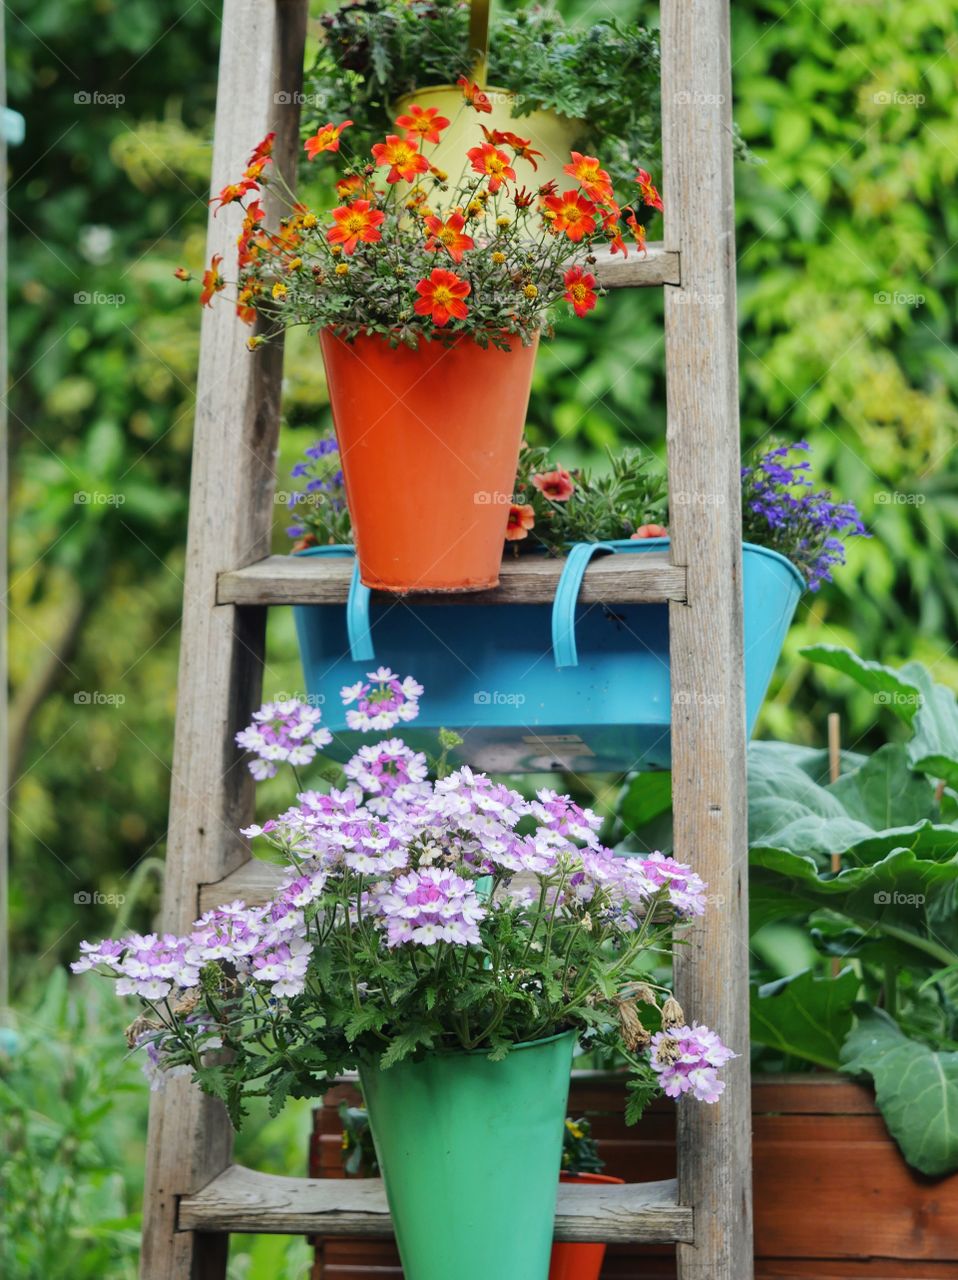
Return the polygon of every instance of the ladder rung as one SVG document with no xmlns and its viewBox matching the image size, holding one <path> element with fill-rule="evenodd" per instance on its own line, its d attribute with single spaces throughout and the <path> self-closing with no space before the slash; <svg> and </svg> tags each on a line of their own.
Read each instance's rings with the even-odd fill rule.
<svg viewBox="0 0 958 1280">
<path fill-rule="evenodd" d="M 379 1179 L 305 1179 L 265 1174 L 234 1165 L 212 1180 L 201 1192 L 180 1200 L 178 1229 L 221 1232 L 334 1236 L 391 1237 L 392 1231 L 383 1185 Z M 621 1185 L 559 1187 L 555 1238 L 572 1241 L 670 1243 L 692 1243 L 693 1210 L 677 1204 L 675 1180 Z"/>
<path fill-rule="evenodd" d="M 254 856 L 219 881 L 202 884 L 199 888 L 199 908 L 201 913 L 236 900 L 242 900 L 249 906 L 264 905 L 275 894 L 282 875 L 286 868 L 259 860 Z"/>
<path fill-rule="evenodd" d="M 598 261 L 592 269 L 602 287 L 609 289 L 635 287 L 650 287 L 681 284 L 679 252 L 664 249 L 662 242 L 649 243 L 645 256 L 630 247 L 628 258 L 624 258 L 619 254 L 612 256 L 607 248 L 596 248 L 594 252 Z"/>
<path fill-rule="evenodd" d="M 346 602 L 353 566 L 352 558 L 271 556 L 246 567 L 220 573 L 217 586 L 217 603 L 253 606 L 307 604 L 338 604 Z M 667 552 L 648 552 L 637 555 L 610 555 L 597 558 L 587 568 L 578 599 L 585 604 L 658 603 L 686 599 L 686 567 L 670 564 Z M 485 604 L 552 603 L 564 561 L 560 558 L 530 555 L 503 561 L 499 587 L 489 592 L 445 593 L 403 597 L 408 603 L 451 604 Z"/>
</svg>

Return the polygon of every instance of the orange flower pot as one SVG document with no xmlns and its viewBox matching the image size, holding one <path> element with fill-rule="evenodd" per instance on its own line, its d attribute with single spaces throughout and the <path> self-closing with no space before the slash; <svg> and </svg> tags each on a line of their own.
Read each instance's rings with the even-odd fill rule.
<svg viewBox="0 0 958 1280">
<path fill-rule="evenodd" d="M 321 342 L 362 583 L 372 588 L 396 593 L 477 591 L 496 586 L 538 343 L 524 348 L 519 337 L 510 338 L 510 349 L 482 348 L 471 338 L 459 335 L 449 345 L 423 338 L 416 349 L 401 345 L 393 349 L 381 335 L 361 335 L 350 344 L 324 329 Z"/>
<path fill-rule="evenodd" d="M 549 1274 L 549 1280 L 599 1280 L 606 1251 L 605 1243 L 571 1243 L 563 1242 L 553 1244 Z M 595 1184 L 622 1184 L 624 1179 L 593 1173 L 581 1173 L 573 1174 L 562 1172 L 559 1180 L 564 1183 Z"/>
</svg>

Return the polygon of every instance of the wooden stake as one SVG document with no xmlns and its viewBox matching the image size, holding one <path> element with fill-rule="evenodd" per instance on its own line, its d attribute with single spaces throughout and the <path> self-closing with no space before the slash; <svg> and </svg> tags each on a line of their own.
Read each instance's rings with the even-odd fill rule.
<svg viewBox="0 0 958 1280">
<path fill-rule="evenodd" d="M 827 729 L 829 761 L 829 779 L 832 784 L 839 779 L 841 772 L 841 732 L 840 715 L 836 711 L 828 714 Z M 831 852 L 831 868 L 834 874 L 840 872 L 842 866 L 841 853 Z M 834 956 L 831 963 L 831 971 L 833 978 L 841 972 L 841 957 Z"/>
</svg>

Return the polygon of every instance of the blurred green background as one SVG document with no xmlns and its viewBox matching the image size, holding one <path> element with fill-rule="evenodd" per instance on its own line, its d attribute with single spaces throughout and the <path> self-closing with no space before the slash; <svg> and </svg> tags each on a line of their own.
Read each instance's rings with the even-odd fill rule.
<svg viewBox="0 0 958 1280">
<path fill-rule="evenodd" d="M 11 697 L 14 984 L 22 1041 L 61 1046 L 73 1082 L 96 1078 L 115 1120 L 105 1129 L 86 1088 L 67 1098 L 53 1075 L 36 1079 L 35 1109 L 50 1121 L 21 1148 L 35 1165 L 66 1141 L 83 1153 L 82 1195 L 89 1197 L 81 1267 L 63 1246 L 76 1235 L 76 1185 L 23 1194 L 24 1231 L 49 1243 L 45 1258 L 24 1261 L 20 1276 L 133 1275 L 136 1185 L 115 1175 L 116 1149 L 136 1153 L 146 1101 L 131 1063 L 106 1067 L 93 1042 L 118 1044 L 123 1015 L 107 1002 L 79 1011 L 54 983 L 41 995 L 42 979 L 75 952 L 78 941 L 116 928 L 116 907 L 75 901 L 76 894 L 124 894 L 136 920 L 145 921 L 157 901 L 166 823 L 199 314 L 194 291 L 172 278 L 175 266 L 202 267 L 220 7 L 175 0 L 11 0 L 7 7 L 9 101 L 26 119 L 27 143 L 10 154 Z M 847 746 L 873 742 L 874 705 L 805 665 L 797 650 L 811 641 L 852 644 L 863 656 L 893 663 L 919 656 L 944 683 L 958 684 L 958 563 L 949 548 L 958 536 L 956 284 L 958 121 L 954 108 L 958 66 L 954 0 L 739 0 L 733 5 L 735 117 L 758 162 L 737 169 L 743 442 L 806 439 L 835 494 L 856 501 L 875 537 L 854 547 L 837 584 L 802 602 L 758 734 L 822 744 L 828 711 L 842 711 Z M 661 295 L 644 291 L 609 297 L 589 320 L 565 325 L 539 358 L 529 431 L 565 464 L 596 458 L 605 446 L 634 439 L 662 452 L 665 419 Z M 321 363 L 311 343 L 290 342 L 279 489 L 295 457 L 329 421 Z M 306 1121 L 295 1108 L 262 1139 L 254 1125 L 244 1156 L 265 1166 L 301 1168 Z M 280 1255 L 293 1276 L 306 1246 L 266 1241 L 243 1245 L 232 1262 L 234 1275 L 264 1275 Z M 271 621 L 269 691 L 301 685 L 289 617 Z M 559 7 L 582 21 L 613 15 L 655 22 L 655 6 L 623 0 L 593 4 L 572 0 Z M 284 546 L 284 510 L 277 507 L 277 548 Z M 58 1178 L 55 1160 L 35 1177 Z"/>
</svg>

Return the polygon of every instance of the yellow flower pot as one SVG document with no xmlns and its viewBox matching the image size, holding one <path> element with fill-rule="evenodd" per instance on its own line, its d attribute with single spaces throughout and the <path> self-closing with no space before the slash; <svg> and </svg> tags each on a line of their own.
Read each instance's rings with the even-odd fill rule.
<svg viewBox="0 0 958 1280">
<path fill-rule="evenodd" d="M 414 102 L 425 109 L 434 108 L 451 122 L 436 145 L 426 143 L 422 149 L 429 162 L 449 174 L 449 186 L 454 189 L 461 174 L 470 167 L 466 152 L 485 141 L 480 125 L 492 130 L 510 131 L 531 142 L 533 149 L 543 154 L 536 158 L 538 169 L 519 157 L 514 164 L 518 184 L 532 190 L 553 179 L 561 191 L 574 187 L 576 182 L 562 171 L 569 162 L 571 149 L 582 130 L 582 122 L 547 111 L 538 111 L 522 116 L 515 115 L 517 96 L 506 90 L 488 87 L 483 89 L 492 106 L 492 114 L 480 113 L 465 105 L 462 90 L 457 86 L 431 86 L 406 95 L 395 104 L 394 118 L 407 113 Z M 429 206 L 444 214 L 452 204 L 452 190 L 430 193 Z M 407 184 L 399 184 L 399 193 L 405 195 L 412 187 Z"/>
</svg>

